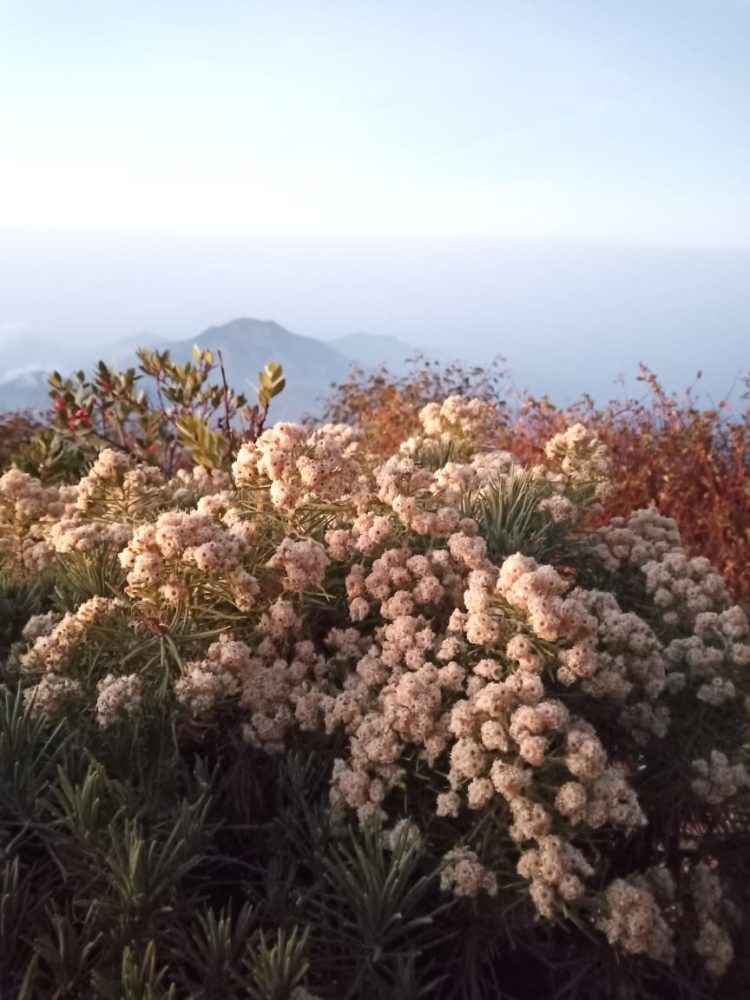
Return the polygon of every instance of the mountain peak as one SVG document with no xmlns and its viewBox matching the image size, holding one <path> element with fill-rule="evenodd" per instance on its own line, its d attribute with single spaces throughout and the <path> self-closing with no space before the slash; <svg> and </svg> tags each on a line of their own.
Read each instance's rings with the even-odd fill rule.
<svg viewBox="0 0 750 1000">
<path fill-rule="evenodd" d="M 293 333 L 272 319 L 259 319 L 251 317 L 238 317 L 220 325 L 209 327 L 201 335 L 201 339 L 213 336 L 223 338 L 229 336 L 269 336 L 294 337 L 299 335 Z"/>
<path fill-rule="evenodd" d="M 353 361 L 367 368 L 376 368 L 383 362 L 393 370 L 403 370 L 405 360 L 418 352 L 394 337 L 358 333 L 328 341 L 292 332 L 273 320 L 239 317 L 222 324 L 208 328 L 197 336 L 170 341 L 150 334 L 136 335 L 99 348 L 78 349 L 68 363 L 58 366 L 64 372 L 79 368 L 90 371 L 100 356 L 118 367 L 136 366 L 135 350 L 139 347 L 167 347 L 176 362 L 183 363 L 191 358 L 194 345 L 217 352 L 221 351 L 229 383 L 240 392 L 257 384 L 258 373 L 269 360 L 283 365 L 287 381 L 287 390 L 274 403 L 274 419 L 298 419 L 304 415 L 320 413 L 323 399 L 329 394 L 331 384 L 346 381 Z M 46 380 L 42 372 L 22 372 L 21 368 L 32 368 L 32 365 L 12 365 L 16 369 L 3 385 L 0 401 L 0 410 L 29 406 L 36 409 L 46 405 Z"/>
</svg>

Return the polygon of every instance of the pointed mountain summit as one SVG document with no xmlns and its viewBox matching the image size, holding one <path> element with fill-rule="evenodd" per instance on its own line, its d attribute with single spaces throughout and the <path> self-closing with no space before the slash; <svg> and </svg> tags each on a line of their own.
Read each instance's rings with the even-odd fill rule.
<svg viewBox="0 0 750 1000">
<path fill-rule="evenodd" d="M 297 419 L 305 413 L 318 414 L 331 382 L 345 380 L 351 361 L 341 353 L 327 344 L 314 338 L 294 333 L 273 321 L 248 318 L 240 318 L 206 330 L 195 340 L 173 343 L 168 346 L 174 358 L 188 357 L 195 343 L 202 348 L 222 353 L 228 381 L 237 391 L 247 391 L 250 400 L 258 380 L 258 374 L 268 361 L 276 361 L 283 366 L 287 382 L 287 390 L 273 403 L 273 412 L 276 419 Z"/>
<path fill-rule="evenodd" d="M 0 411 L 21 408 L 42 409 L 48 405 L 46 371 L 56 367 L 65 374 L 80 368 L 91 374 L 99 358 L 122 369 L 139 364 L 135 353 L 139 347 L 169 350 L 174 361 L 184 363 L 191 359 L 194 345 L 221 353 L 229 384 L 239 392 L 245 392 L 250 402 L 254 401 L 258 374 L 270 360 L 283 365 L 287 383 L 284 393 L 273 402 L 272 416 L 273 420 L 297 420 L 306 415 L 319 416 L 332 383 L 345 381 L 353 361 L 368 369 L 373 369 L 385 362 L 394 372 L 403 370 L 406 359 L 417 355 L 418 351 L 392 337 L 358 333 L 326 341 L 292 332 L 274 321 L 251 318 L 237 318 L 226 323 L 208 328 L 196 337 L 169 340 L 150 333 L 136 334 L 115 342 L 95 347 L 78 348 L 69 354 L 64 365 L 55 359 L 43 371 L 40 365 L 27 372 L 18 370 L 8 373 L 4 382 L 0 370 Z"/>
</svg>

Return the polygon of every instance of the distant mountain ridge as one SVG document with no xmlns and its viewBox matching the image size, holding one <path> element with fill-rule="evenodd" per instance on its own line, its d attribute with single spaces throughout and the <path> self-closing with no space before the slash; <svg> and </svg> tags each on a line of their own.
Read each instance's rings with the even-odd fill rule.
<svg viewBox="0 0 750 1000">
<path fill-rule="evenodd" d="M 193 343 L 204 349 L 221 350 L 229 383 L 238 391 L 252 390 L 257 383 L 258 373 L 270 359 L 283 365 L 287 385 L 285 391 L 274 403 L 273 412 L 278 419 L 297 419 L 307 413 L 318 415 L 322 402 L 332 382 L 345 380 L 350 367 L 350 360 L 324 342 L 311 337 L 293 333 L 272 320 L 238 319 L 217 327 L 209 328 L 193 342 L 169 345 L 172 356 L 177 360 L 183 354 L 186 359 L 192 351 Z"/>
<path fill-rule="evenodd" d="M 97 349 L 77 349 L 62 366 L 53 362 L 49 370 L 56 367 L 65 374 L 81 369 L 90 373 L 99 359 L 121 368 L 137 365 L 136 350 L 140 347 L 168 349 L 174 361 L 183 362 L 190 359 L 194 345 L 222 353 L 229 383 L 238 391 L 246 391 L 251 399 L 258 373 L 270 359 L 283 365 L 287 382 L 285 392 L 272 404 L 275 419 L 296 420 L 305 415 L 319 415 L 332 383 L 344 381 L 354 361 L 369 370 L 385 363 L 394 370 L 403 370 L 407 360 L 421 352 L 392 337 L 358 333 L 326 341 L 292 332 L 274 321 L 249 318 L 238 318 L 227 323 L 209 328 L 193 339 L 170 340 L 151 334 L 139 334 Z M 4 381 L 0 372 L 0 411 L 19 409 L 41 410 L 47 406 L 46 368 L 40 367 L 35 370 L 20 372 Z M 13 361 L 19 361 L 16 350 Z"/>
<path fill-rule="evenodd" d="M 38 369 L 20 372 L 6 379 L 0 379 L 0 412 L 27 410 L 38 410 L 45 409 L 49 403 L 48 392 L 47 373 Z"/>
<path fill-rule="evenodd" d="M 361 332 L 357 332 L 327 341 L 327 343 L 359 365 L 374 368 L 384 364 L 396 370 L 402 369 L 410 360 L 425 352 L 403 343 L 395 337 Z"/>
</svg>

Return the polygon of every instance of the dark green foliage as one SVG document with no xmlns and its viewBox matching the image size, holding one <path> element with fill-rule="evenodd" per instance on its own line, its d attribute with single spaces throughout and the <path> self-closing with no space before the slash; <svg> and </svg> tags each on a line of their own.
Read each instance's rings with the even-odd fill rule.
<svg viewBox="0 0 750 1000">
<path fill-rule="evenodd" d="M 73 610 L 83 602 L 95 596 L 113 597 L 122 592 L 125 580 L 125 573 L 120 564 L 117 553 L 103 546 L 92 550 L 68 553 L 64 557 L 59 557 L 55 579 L 55 602 L 63 610 Z"/>
<path fill-rule="evenodd" d="M 553 494 L 553 488 L 548 480 L 534 476 L 530 471 L 520 469 L 512 476 L 500 478 L 492 485 L 466 499 L 466 513 L 477 520 L 479 529 L 487 544 L 488 555 L 494 562 L 520 551 L 541 561 L 550 561 L 559 550 L 564 540 L 570 548 L 569 527 L 558 524 L 540 505 Z"/>
<path fill-rule="evenodd" d="M 643 960 L 622 961 L 596 934 L 537 921 L 514 871 L 500 862 L 507 855 L 507 815 L 490 811 L 464 818 L 467 841 L 481 841 L 501 877 L 498 897 L 463 900 L 441 893 L 437 871 L 440 852 L 455 843 L 455 829 L 443 836 L 435 815 L 414 812 L 421 797 L 405 782 L 402 812 L 429 833 L 432 854 L 412 845 L 405 834 L 389 845 L 380 831 L 343 825 L 330 811 L 327 788 L 337 741 L 311 736 L 281 757 L 268 756 L 242 743 L 234 719 L 178 736 L 167 684 L 148 691 L 148 710 L 103 732 L 86 712 L 54 725 L 27 712 L 16 672 L 9 662 L 4 672 L 8 687 L 0 699 L 0 1000 L 94 1000 L 293 1000 L 297 986 L 324 1000 L 537 1000 L 540 996 L 568 1000 L 691 1000 L 744 998 L 749 977 L 741 946 L 735 968 L 719 987 Z M 35 587 L 0 587 L 5 649 L 16 640 L 27 617 L 50 607 L 71 608 L 93 594 L 118 593 L 119 569 L 107 556 L 95 552 L 62 559 L 51 582 Z M 558 528 L 539 506 L 545 488 L 511 483 L 474 499 L 481 529 L 493 553 L 513 551 L 522 535 L 529 553 L 547 558 L 556 550 Z M 189 657 L 196 627 L 178 614 L 160 630 L 140 638 L 122 630 L 122 662 L 130 658 L 135 668 L 161 664 L 165 679 Z M 747 824 L 732 816 L 712 833 L 713 854 L 738 875 L 736 885 L 750 885 Z M 642 838 L 668 843 L 672 805 L 665 797 L 663 817 L 625 847 L 651 858 L 655 847 Z M 644 769 L 638 794 L 648 799 L 649 771 Z M 749 900 L 740 896 L 737 909 L 750 911 Z"/>
<path fill-rule="evenodd" d="M 272 759 L 215 732 L 193 745 L 175 743 L 166 714 L 140 726 L 123 723 L 118 734 L 102 734 L 85 720 L 53 726 L 28 716 L 19 694 L 7 692 L 0 708 L 0 996 L 44 1000 L 50 997 L 173 1000 L 286 1000 L 299 983 L 324 1000 L 456 1000 L 623 997 L 686 998 L 742 996 L 741 983 L 725 982 L 720 995 L 648 963 L 618 965 L 611 951 L 594 938 L 531 921 L 526 910 L 513 915 L 517 895 L 511 885 L 496 899 L 454 900 L 439 893 L 435 861 L 402 837 L 388 845 L 378 830 L 339 829 L 327 805 L 326 766 L 319 753 Z M 726 846 L 736 851 L 736 864 L 748 864 L 737 844 Z"/>
<path fill-rule="evenodd" d="M 470 460 L 472 452 L 471 447 L 467 445 L 463 447 L 454 439 L 449 439 L 445 441 L 426 441 L 415 451 L 414 458 L 418 465 L 431 471 L 436 471 L 442 468 L 450 462 L 460 463 Z"/>
<path fill-rule="evenodd" d="M 193 927 L 188 931 L 185 952 L 186 980 L 194 984 L 195 988 L 203 984 L 205 1000 L 220 999 L 232 995 L 242 979 L 245 962 L 248 958 L 255 925 L 255 917 L 252 906 L 246 902 L 234 913 L 230 905 L 225 905 L 218 912 L 209 906 L 198 914 Z"/>
<path fill-rule="evenodd" d="M 39 478 L 47 484 L 68 483 L 78 482 L 95 456 L 95 452 L 87 441 L 73 440 L 61 438 L 55 430 L 45 427 L 16 454 L 13 464 L 22 471 Z"/>
<path fill-rule="evenodd" d="M 6 835 L 30 832 L 42 818 L 45 799 L 59 760 L 66 751 L 68 742 L 62 723 L 52 726 L 38 718 L 34 718 L 25 710 L 20 690 L 13 692 L 6 691 L 0 702 L 0 806 L 3 820 L 0 835 L 6 854 L 10 855 L 13 839 L 6 841 Z"/>
<path fill-rule="evenodd" d="M 428 995 L 424 990 L 435 987 L 434 968 L 428 972 L 423 961 L 441 940 L 433 924 L 446 905 L 437 898 L 435 872 L 421 873 L 418 851 L 411 849 L 402 836 L 390 848 L 375 830 L 359 835 L 350 835 L 340 844 L 333 844 L 321 858 L 323 878 L 320 897 L 314 904 L 316 936 L 323 938 L 321 950 L 331 948 L 330 960 L 334 965 L 347 997 L 370 996 L 374 998 L 389 997 L 403 989 L 405 982 L 411 983 L 414 997 Z"/>
<path fill-rule="evenodd" d="M 162 468 L 167 474 L 195 461 L 209 468 L 227 467 L 241 439 L 255 438 L 262 432 L 272 399 L 281 393 L 286 385 L 281 366 L 270 361 L 260 373 L 256 404 L 248 405 L 246 397 L 228 386 L 221 355 L 194 347 L 192 360 L 182 364 L 173 361 L 168 351 L 142 349 L 137 352 L 139 366 L 120 371 L 100 361 L 90 376 L 81 370 L 68 379 L 55 372 L 49 378 L 51 406 L 50 427 L 33 439 L 19 457 L 20 467 L 48 481 L 74 481 L 101 448 L 109 446 Z"/>
<path fill-rule="evenodd" d="M 249 981 L 249 992 L 253 1000 L 287 1000 L 296 986 L 300 984 L 307 971 L 309 963 L 305 956 L 307 933 L 300 934 L 296 926 L 290 933 L 282 929 L 278 930 L 273 943 L 269 943 L 262 931 L 258 943 L 245 963 Z"/>
<path fill-rule="evenodd" d="M 42 607 L 49 588 L 48 581 L 37 580 L 33 583 L 15 583 L 3 573 L 0 566 L 0 662 L 5 655 L 10 645 L 19 639 L 23 627 L 31 616 L 39 612 Z"/>
<path fill-rule="evenodd" d="M 113 980 L 108 980 L 96 969 L 92 975 L 92 996 L 102 997 L 106 1000 L 174 1000 L 177 994 L 173 983 L 167 988 L 165 982 L 166 968 L 157 968 L 155 943 L 150 941 L 140 952 L 128 945 L 123 949 L 120 975 Z"/>
</svg>

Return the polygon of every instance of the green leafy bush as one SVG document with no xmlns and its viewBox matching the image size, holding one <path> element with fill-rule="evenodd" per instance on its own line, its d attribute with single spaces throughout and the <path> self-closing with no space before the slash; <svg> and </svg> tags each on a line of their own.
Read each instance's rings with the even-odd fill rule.
<svg viewBox="0 0 750 1000">
<path fill-rule="evenodd" d="M 101 448 L 108 446 L 139 460 L 159 467 L 167 475 L 196 463 L 208 469 L 227 468 L 241 441 L 258 437 L 265 425 L 272 399 L 281 393 L 286 385 L 281 366 L 270 361 L 260 373 L 256 404 L 248 405 L 246 396 L 228 386 L 221 354 L 195 347 L 192 361 L 181 365 L 173 361 L 168 350 L 138 350 L 139 367 L 119 371 L 100 361 L 91 378 L 82 371 L 67 379 L 56 372 L 50 376 L 51 424 L 30 440 L 25 448 L 15 448 L 17 467 L 51 481 L 76 481 Z M 210 381 L 217 371 L 221 381 Z"/>
</svg>

